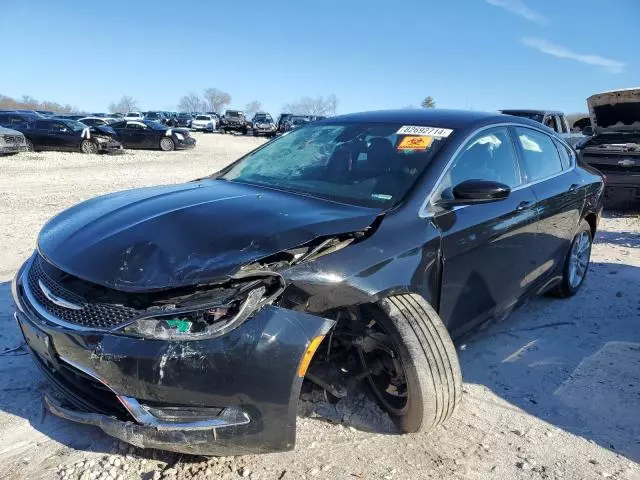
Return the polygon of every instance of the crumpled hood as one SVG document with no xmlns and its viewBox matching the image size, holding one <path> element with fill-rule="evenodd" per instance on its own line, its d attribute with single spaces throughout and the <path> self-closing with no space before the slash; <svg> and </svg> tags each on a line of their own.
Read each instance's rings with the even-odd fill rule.
<svg viewBox="0 0 640 480">
<path fill-rule="evenodd" d="M 640 131 L 640 88 L 633 88 L 607 92 L 594 95 L 587 99 L 591 120 L 595 133 L 630 131 Z"/>
<path fill-rule="evenodd" d="M 38 238 L 38 251 L 50 262 L 62 270 L 87 281 L 124 291 L 144 291 L 215 282 L 227 278 L 245 265 L 264 257 L 308 242 L 317 237 L 362 230 L 372 223 L 381 210 L 346 205 L 239 183 L 208 179 L 179 185 L 146 188 L 114 193 L 86 201 L 60 213 L 44 226 Z"/>
</svg>

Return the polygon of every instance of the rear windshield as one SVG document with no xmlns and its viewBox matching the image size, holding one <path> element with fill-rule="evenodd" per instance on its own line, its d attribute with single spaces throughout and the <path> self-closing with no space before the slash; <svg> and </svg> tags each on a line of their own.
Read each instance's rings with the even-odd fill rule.
<svg viewBox="0 0 640 480">
<path fill-rule="evenodd" d="M 337 124 L 325 125 L 309 124 L 287 134 L 246 156 L 217 175 L 219 179 L 252 184 L 319 197 L 351 204 L 374 207 L 390 207 L 403 199 L 423 171 L 445 142 L 447 138 L 424 136 L 410 136 L 397 133 L 402 124 Z"/>
</svg>

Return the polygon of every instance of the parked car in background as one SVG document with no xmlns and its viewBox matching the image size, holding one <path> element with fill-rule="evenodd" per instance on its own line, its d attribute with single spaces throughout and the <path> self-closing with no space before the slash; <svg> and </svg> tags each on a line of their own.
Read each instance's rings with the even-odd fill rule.
<svg viewBox="0 0 640 480">
<path fill-rule="evenodd" d="M 156 111 L 150 111 L 144 113 L 144 119 L 146 120 L 155 121 L 166 125 L 168 120 L 169 119 L 165 116 L 164 112 Z"/>
<path fill-rule="evenodd" d="M 262 146 L 209 177 L 187 183 L 113 193 L 81 203 L 49 220 L 38 236 L 38 248 L 17 273 L 12 290 L 17 307 L 15 316 L 34 360 L 54 383 L 65 381 L 64 402 L 46 394 L 45 403 L 56 416 L 103 428 L 107 433 L 140 446 L 203 455 L 230 455 L 293 449 L 300 389 L 311 384 L 340 396 L 362 381 L 403 432 L 430 431 L 452 416 L 464 392 L 453 338 L 492 318 L 501 318 L 535 295 L 551 291 L 562 297 L 577 294 L 588 272 L 592 241 L 601 211 L 603 179 L 596 171 L 577 162 L 572 148 L 554 132 L 528 119 L 489 113 L 420 109 L 351 114 L 309 124 Z"/>
<path fill-rule="evenodd" d="M 282 134 L 285 130 L 285 126 L 286 122 L 294 115 L 291 113 L 281 113 L 278 118 L 277 123 L 276 121 L 277 132 Z"/>
<path fill-rule="evenodd" d="M 581 160 L 603 173 L 606 177 L 605 199 L 607 206 L 626 207 L 640 204 L 640 88 L 604 92 L 593 95 L 587 99 L 591 120 L 591 126 L 586 127 L 586 133 L 592 133 L 593 137 L 587 138 L 575 145 Z"/>
<path fill-rule="evenodd" d="M 185 127 L 190 128 L 193 120 L 193 118 L 192 114 L 186 112 L 182 112 L 177 115 L 177 125 L 181 127 Z"/>
<path fill-rule="evenodd" d="M 25 136 L 19 131 L 3 127 L 0 126 L 0 156 L 5 155 L 12 155 L 27 150 L 27 146 Z"/>
<path fill-rule="evenodd" d="M 158 122 L 146 120 L 138 121 L 133 121 L 123 120 L 110 125 L 115 131 L 119 140 L 126 148 L 145 149 L 159 149 L 165 151 L 169 151 L 180 149 L 193 148 L 196 143 L 195 139 L 189 135 L 189 130 L 185 128 L 172 128 L 164 125 Z"/>
<path fill-rule="evenodd" d="M 254 136 L 258 136 L 263 135 L 267 137 L 272 137 L 276 135 L 276 126 L 270 114 L 262 112 L 257 112 L 254 116 L 252 120 L 252 128 Z"/>
<path fill-rule="evenodd" d="M 293 115 L 285 122 L 283 130 L 284 132 L 289 131 L 304 125 L 310 123 L 309 117 L 305 116 Z"/>
<path fill-rule="evenodd" d="M 580 132 L 572 132 L 570 129 L 564 113 L 558 111 L 515 109 L 510 109 L 508 110 L 500 110 L 501 113 L 511 115 L 527 118 L 541 123 L 556 132 L 566 140 L 570 145 L 574 145 L 586 137 Z"/>
<path fill-rule="evenodd" d="M 11 128 L 16 125 L 32 122 L 44 117 L 31 113 L 26 113 L 14 111 L 0 111 L 0 126 Z"/>
<path fill-rule="evenodd" d="M 221 132 L 224 133 L 233 131 L 243 133 L 241 134 L 246 135 L 248 129 L 246 119 L 244 114 L 242 111 L 234 110 L 226 110 L 222 118 L 220 129 Z"/>
<path fill-rule="evenodd" d="M 144 115 L 140 112 L 129 112 L 124 115 L 124 119 L 127 120 L 142 120 L 144 119 Z"/>
<path fill-rule="evenodd" d="M 28 151 L 63 151 L 80 152 L 89 154 L 102 153 L 121 153 L 123 146 L 115 137 L 115 132 L 109 127 L 90 127 L 75 120 L 59 118 L 44 119 L 40 118 L 33 122 L 18 124 L 14 127 L 25 135 Z"/>
<path fill-rule="evenodd" d="M 213 132 L 217 129 L 217 121 L 214 116 L 210 115 L 200 114 L 202 115 L 196 115 L 191 124 L 191 129 L 196 131 Z"/>
</svg>

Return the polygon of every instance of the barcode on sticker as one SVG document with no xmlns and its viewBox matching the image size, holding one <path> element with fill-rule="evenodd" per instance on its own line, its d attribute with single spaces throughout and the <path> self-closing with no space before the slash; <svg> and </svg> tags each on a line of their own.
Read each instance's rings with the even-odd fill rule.
<svg viewBox="0 0 640 480">
<path fill-rule="evenodd" d="M 451 129 L 437 127 L 423 126 L 402 126 L 397 132 L 398 135 L 417 135 L 421 136 L 444 137 L 448 137 L 454 131 Z"/>
</svg>

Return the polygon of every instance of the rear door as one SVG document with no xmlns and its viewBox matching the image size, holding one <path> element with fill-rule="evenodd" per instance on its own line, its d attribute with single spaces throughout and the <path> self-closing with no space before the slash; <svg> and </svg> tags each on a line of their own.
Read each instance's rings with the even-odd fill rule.
<svg viewBox="0 0 640 480">
<path fill-rule="evenodd" d="M 540 130 L 522 126 L 513 127 L 521 159 L 524 175 L 536 198 L 536 208 L 539 217 L 538 226 L 538 235 L 535 246 L 536 268 L 531 279 L 534 283 L 542 283 L 561 267 L 579 221 L 585 198 L 585 192 L 582 180 L 575 170 L 575 158 L 572 150 L 556 139 Z"/>
<path fill-rule="evenodd" d="M 480 131 L 467 142 L 444 176 L 440 186 L 435 189 L 434 200 L 450 197 L 452 188 L 463 181 L 472 179 L 491 180 L 504 183 L 513 189 L 506 199 L 492 203 L 468 205 L 444 210 L 435 214 L 434 221 L 440 230 L 442 238 L 443 266 L 440 306 L 440 315 L 447 326 L 456 335 L 491 316 L 507 310 L 514 306 L 528 287 L 527 279 L 534 268 L 532 250 L 535 243 L 536 227 L 535 197 L 531 189 L 523 184 L 513 138 L 507 127 L 492 127 Z"/>
</svg>

